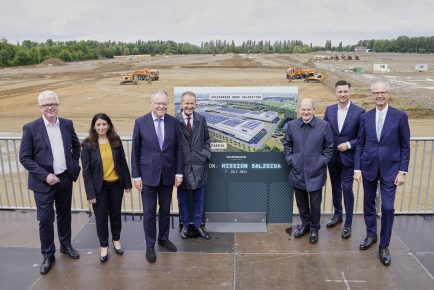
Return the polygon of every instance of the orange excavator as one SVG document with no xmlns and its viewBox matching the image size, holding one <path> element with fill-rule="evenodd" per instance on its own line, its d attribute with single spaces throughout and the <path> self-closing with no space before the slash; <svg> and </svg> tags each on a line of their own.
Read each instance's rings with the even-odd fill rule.
<svg viewBox="0 0 434 290">
<path fill-rule="evenodd" d="M 129 73 L 125 76 L 123 76 L 123 80 L 119 83 L 122 85 L 129 84 L 137 85 L 137 80 L 142 80 L 155 81 L 159 80 L 159 71 L 155 69 L 151 69 L 145 68 L 146 69 L 139 70 L 135 70 Z"/>
</svg>

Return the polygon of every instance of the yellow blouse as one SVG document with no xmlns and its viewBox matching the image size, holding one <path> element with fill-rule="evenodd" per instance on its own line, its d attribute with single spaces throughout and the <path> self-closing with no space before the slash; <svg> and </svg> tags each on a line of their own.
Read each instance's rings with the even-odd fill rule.
<svg viewBox="0 0 434 290">
<path fill-rule="evenodd" d="M 119 179 L 119 177 L 115 169 L 114 164 L 113 156 L 110 144 L 108 143 L 106 144 L 100 144 L 99 147 L 102 161 L 103 173 L 103 180 L 106 181 L 111 182 L 115 181 Z"/>
</svg>

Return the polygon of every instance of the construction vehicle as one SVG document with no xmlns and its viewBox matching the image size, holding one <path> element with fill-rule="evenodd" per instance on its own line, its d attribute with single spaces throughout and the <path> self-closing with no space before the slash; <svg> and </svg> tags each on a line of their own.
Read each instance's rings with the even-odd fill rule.
<svg viewBox="0 0 434 290">
<path fill-rule="evenodd" d="M 120 84 L 122 85 L 127 84 L 137 84 L 137 80 L 157 81 L 159 78 L 159 71 L 155 69 L 151 69 L 145 68 L 146 69 L 132 71 L 125 76 L 123 76 L 123 80 Z"/>
<path fill-rule="evenodd" d="M 137 85 L 137 80 L 136 82 L 131 74 L 127 74 L 126 76 L 123 76 L 123 80 L 120 83 L 120 85 L 124 85 L 128 84 Z"/>
<path fill-rule="evenodd" d="M 286 76 L 288 80 L 299 79 L 305 79 L 308 75 L 310 73 L 315 73 L 318 71 L 315 69 L 303 69 L 295 67 L 296 68 L 290 67 L 286 69 Z"/>
<path fill-rule="evenodd" d="M 155 69 L 151 69 L 145 68 L 146 69 L 138 70 L 133 70 L 131 74 L 135 80 L 144 80 L 157 81 L 159 78 L 159 71 Z"/>
<path fill-rule="evenodd" d="M 309 72 L 304 80 L 306 82 L 322 82 L 324 77 L 324 75 L 317 72 Z"/>
</svg>

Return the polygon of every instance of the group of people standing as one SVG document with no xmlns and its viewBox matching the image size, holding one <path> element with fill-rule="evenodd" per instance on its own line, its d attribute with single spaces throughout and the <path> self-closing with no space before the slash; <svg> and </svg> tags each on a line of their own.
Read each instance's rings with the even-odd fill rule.
<svg viewBox="0 0 434 290">
<path fill-rule="evenodd" d="M 129 192 L 133 186 L 141 193 L 143 208 L 143 225 L 146 242 L 146 260 L 151 263 L 156 262 L 155 243 L 174 253 L 178 249 L 169 239 L 170 214 L 173 186 L 177 186 L 181 238 L 199 237 L 210 240 L 210 235 L 202 227 L 205 187 L 208 176 L 208 165 L 211 155 L 209 134 L 205 118 L 196 112 L 196 95 L 192 91 L 183 92 L 181 99 L 181 111 L 174 117 L 168 114 L 169 96 L 165 91 L 156 91 L 150 98 L 151 112 L 137 119 L 133 131 L 130 174 L 121 140 L 108 114 L 98 113 L 92 119 L 88 135 L 80 144 L 71 120 L 58 118 L 59 96 L 51 91 L 44 91 L 37 96 L 42 117 L 24 126 L 19 159 L 28 172 L 28 188 L 34 191 L 43 259 L 40 268 L 40 274 L 47 274 L 55 263 L 54 224 L 56 210 L 60 252 L 73 259 L 79 259 L 79 253 L 71 246 L 71 216 L 72 182 L 76 181 L 80 172 L 79 160 L 81 155 L 83 179 L 88 200 L 92 205 L 95 214 L 97 233 L 100 245 L 100 262 L 105 263 L 109 257 L 109 219 L 114 252 L 122 256 L 123 251 L 120 239 L 121 231 L 121 205 L 124 191 Z M 322 192 L 326 180 L 328 167 L 332 186 L 334 215 L 327 223 L 327 229 L 343 222 L 342 194 L 346 215 L 341 235 L 344 240 L 350 238 L 354 203 L 353 180 L 360 182 L 363 176 L 364 198 L 364 215 L 367 228 L 367 235 L 360 245 L 360 250 L 366 250 L 377 242 L 377 229 L 375 200 L 378 181 L 381 194 L 381 229 L 379 251 L 380 260 L 385 265 L 390 265 L 391 260 L 388 248 L 392 229 L 396 187 L 404 183 L 408 168 L 410 151 L 409 142 L 410 135 L 407 114 L 388 105 L 390 86 L 384 82 L 375 82 L 370 87 L 376 107 L 368 113 L 350 101 L 350 83 L 338 80 L 336 87 L 337 104 L 327 107 L 323 121 L 314 115 L 315 107 L 312 99 L 306 98 L 301 100 L 299 107 L 300 118 L 289 121 L 283 141 L 285 158 L 289 166 L 289 182 L 294 188 L 296 200 L 302 223 L 294 233 L 296 239 L 310 232 L 309 243 L 316 244 L 319 238 Z M 157 232 L 157 202 L 159 207 Z"/>
<path fill-rule="evenodd" d="M 359 250 L 367 250 L 377 241 L 376 200 L 378 185 L 381 199 L 381 229 L 378 256 L 382 264 L 388 267 L 391 263 L 391 256 L 388 248 L 390 242 L 394 217 L 394 204 L 396 188 L 404 183 L 408 169 L 410 154 L 410 133 L 407 114 L 389 105 L 390 86 L 387 82 L 377 81 L 371 84 L 370 89 L 376 107 L 368 112 L 350 101 L 350 83 L 342 80 L 335 83 L 337 103 L 327 107 L 323 121 L 314 115 L 315 107 L 312 99 L 306 98 L 301 100 L 299 108 L 300 118 L 289 122 L 283 142 L 285 158 L 289 166 L 289 180 L 294 189 L 297 204 L 300 214 L 301 223 L 294 233 L 294 238 L 299 238 L 310 232 L 309 242 L 313 244 L 318 243 L 319 235 L 322 194 L 322 188 L 325 184 L 328 166 L 332 189 L 334 215 L 326 224 L 327 228 L 332 228 L 343 222 L 342 195 L 344 200 L 345 214 L 345 222 L 342 228 L 341 237 L 345 239 L 351 238 L 351 230 L 354 204 L 353 181 L 361 182 L 363 176 L 364 200 L 363 210 L 366 227 L 366 238 L 360 243 Z"/>
<path fill-rule="evenodd" d="M 211 156 L 210 141 L 205 118 L 195 112 L 196 97 L 193 92 L 184 92 L 181 99 L 182 111 L 175 117 L 168 115 L 169 95 L 164 91 L 156 91 L 150 98 L 151 112 L 137 119 L 134 126 L 131 159 L 131 175 L 128 167 L 122 143 L 109 116 L 104 113 L 98 113 L 92 119 L 88 135 L 80 144 L 71 120 L 57 117 L 60 104 L 58 95 L 51 91 L 44 91 L 37 96 L 42 117 L 24 126 L 19 158 L 21 163 L 28 171 L 28 188 L 34 191 L 43 259 L 39 271 L 43 275 L 50 271 L 55 263 L 54 222 L 56 212 L 60 252 L 73 259 L 78 259 L 81 255 L 71 246 L 71 217 L 72 183 L 77 180 L 81 169 L 79 165 L 80 155 L 82 164 L 82 173 L 88 201 L 92 204 L 95 215 L 97 233 L 100 245 L 100 262 L 105 263 L 109 257 L 109 219 L 113 246 L 116 254 L 122 255 L 123 251 L 120 239 L 122 223 L 121 218 L 121 207 L 124 191 L 129 192 L 133 185 L 141 193 L 144 217 L 143 221 L 146 243 L 146 258 L 151 264 L 157 260 L 154 248 L 156 242 L 169 251 L 176 252 L 177 248 L 169 239 L 170 208 L 173 186 L 178 188 L 180 215 L 184 226 L 181 232 L 181 238 L 200 237 L 210 240 L 210 235 L 201 226 L 203 211 L 204 187 L 207 181 L 207 168 Z M 157 201 L 159 206 L 158 233 L 157 238 L 156 221 Z M 193 196 L 193 212 L 189 210 L 189 195 Z"/>
</svg>

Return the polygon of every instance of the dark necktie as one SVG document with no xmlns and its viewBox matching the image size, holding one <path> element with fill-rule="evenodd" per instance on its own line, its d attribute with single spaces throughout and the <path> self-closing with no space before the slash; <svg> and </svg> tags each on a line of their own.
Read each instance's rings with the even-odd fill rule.
<svg viewBox="0 0 434 290">
<path fill-rule="evenodd" d="M 188 131 L 191 136 L 192 134 L 192 128 L 191 123 L 190 121 L 191 117 L 187 117 L 187 131 Z"/>
</svg>

